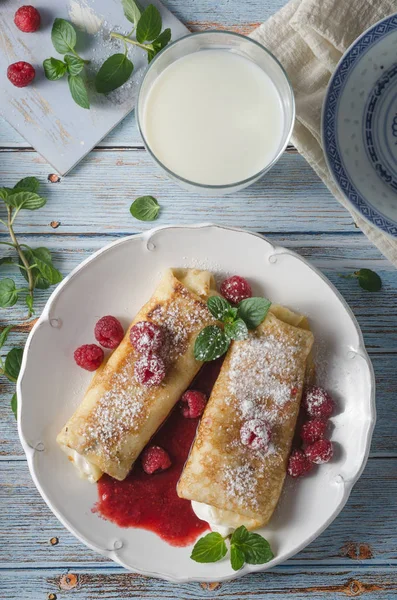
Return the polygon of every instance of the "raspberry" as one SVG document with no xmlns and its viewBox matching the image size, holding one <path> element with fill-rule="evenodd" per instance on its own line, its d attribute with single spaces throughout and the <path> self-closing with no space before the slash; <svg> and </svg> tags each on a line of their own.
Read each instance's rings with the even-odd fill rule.
<svg viewBox="0 0 397 600">
<path fill-rule="evenodd" d="M 334 409 L 334 402 L 330 395 L 322 388 L 318 387 L 312 387 L 304 391 L 302 403 L 303 406 L 309 416 L 315 418 L 326 419 L 330 417 Z"/>
<path fill-rule="evenodd" d="M 104 353 L 102 349 L 95 344 L 87 344 L 81 346 L 75 350 L 74 354 L 74 358 L 77 365 L 89 371 L 95 371 L 101 364 L 104 358 Z"/>
<path fill-rule="evenodd" d="M 163 328 L 157 324 L 146 321 L 141 321 L 133 326 L 130 331 L 130 339 L 131 343 L 138 352 L 144 354 L 159 351 L 165 341 L 165 334 Z"/>
<path fill-rule="evenodd" d="M 240 437 L 242 444 L 256 450 L 260 450 L 264 452 L 267 452 L 270 443 L 271 435 L 271 429 L 269 425 L 265 420 L 257 419 L 251 419 L 242 424 L 240 432 Z"/>
<path fill-rule="evenodd" d="M 204 411 L 206 404 L 207 400 L 206 395 L 201 392 L 193 390 L 188 390 L 182 395 L 180 404 L 181 408 L 182 415 L 186 418 L 197 418 L 201 416 Z"/>
<path fill-rule="evenodd" d="M 96 323 L 94 332 L 96 340 L 104 347 L 114 349 L 120 344 L 124 336 L 124 330 L 119 320 L 112 316 L 108 315 L 103 317 Z"/>
<path fill-rule="evenodd" d="M 232 276 L 224 281 L 221 285 L 220 290 L 222 296 L 232 303 L 236 304 L 243 300 L 252 297 L 252 292 L 250 284 L 243 278 L 239 276 Z"/>
<path fill-rule="evenodd" d="M 140 357 L 135 364 L 135 376 L 139 383 L 148 387 L 159 385 L 165 377 L 166 373 L 164 362 L 160 357 L 154 354 L 148 354 Z"/>
<path fill-rule="evenodd" d="M 302 441 L 308 444 L 311 444 L 323 438 L 327 424 L 326 422 L 319 419 L 315 419 L 306 422 L 302 425 L 301 434 Z"/>
<path fill-rule="evenodd" d="M 7 76 L 10 82 L 15 86 L 20 88 L 24 87 L 28 85 L 32 82 L 35 77 L 35 71 L 34 67 L 30 64 L 24 61 L 19 61 L 8 66 L 7 72 Z"/>
<path fill-rule="evenodd" d="M 38 30 L 40 26 L 40 14 L 36 8 L 30 5 L 26 5 L 19 8 L 16 12 L 14 18 L 14 22 L 17 27 L 23 32 L 34 32 Z"/>
<path fill-rule="evenodd" d="M 333 455 L 333 446 L 331 441 L 325 439 L 321 439 L 306 448 L 305 453 L 308 460 L 313 463 L 317 464 L 321 464 L 326 463 L 330 461 Z"/>
<path fill-rule="evenodd" d="M 156 472 L 163 471 L 169 468 L 172 464 L 169 456 L 167 452 L 162 448 L 158 446 L 153 445 L 145 449 L 142 455 L 141 460 L 143 469 L 146 473 L 150 475 Z"/>
<path fill-rule="evenodd" d="M 312 468 L 312 465 L 309 461 L 305 454 L 302 450 L 296 450 L 292 452 L 289 458 L 288 466 L 287 471 L 291 477 L 295 478 L 306 475 Z"/>
</svg>

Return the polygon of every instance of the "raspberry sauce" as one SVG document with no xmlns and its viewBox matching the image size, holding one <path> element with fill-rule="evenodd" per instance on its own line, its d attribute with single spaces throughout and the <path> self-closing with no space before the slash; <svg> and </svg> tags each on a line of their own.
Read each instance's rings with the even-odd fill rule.
<svg viewBox="0 0 397 600">
<path fill-rule="evenodd" d="M 99 513 L 102 517 L 115 523 L 121 527 L 135 527 L 150 530 L 173 546 L 186 546 L 194 543 L 199 535 L 209 529 L 208 524 L 197 517 L 191 507 L 191 502 L 177 497 L 176 487 L 195 435 L 199 419 L 184 418 L 178 403 L 170 416 L 150 441 L 150 445 L 158 445 L 167 451 L 173 464 L 165 471 L 149 475 L 143 471 L 139 457 L 131 472 L 125 480 L 120 482 L 104 474 L 98 483 L 99 500 L 93 510 Z M 222 361 L 218 360 L 204 366 L 192 384 L 192 388 L 209 395 L 218 375 Z"/>
</svg>

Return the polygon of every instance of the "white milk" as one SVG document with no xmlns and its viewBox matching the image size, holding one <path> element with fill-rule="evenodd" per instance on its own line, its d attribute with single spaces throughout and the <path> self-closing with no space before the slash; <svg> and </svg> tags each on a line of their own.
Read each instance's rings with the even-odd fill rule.
<svg viewBox="0 0 397 600">
<path fill-rule="evenodd" d="M 283 111 L 279 94 L 269 76 L 258 66 L 250 60 L 230 51 L 220 50 L 204 50 L 181 57 L 165 69 L 155 81 L 149 92 L 143 111 L 143 132 L 150 148 L 159 161 L 180 177 L 204 185 L 227 185 L 246 179 L 256 174 L 271 162 L 279 150 L 283 131 Z"/>
</svg>

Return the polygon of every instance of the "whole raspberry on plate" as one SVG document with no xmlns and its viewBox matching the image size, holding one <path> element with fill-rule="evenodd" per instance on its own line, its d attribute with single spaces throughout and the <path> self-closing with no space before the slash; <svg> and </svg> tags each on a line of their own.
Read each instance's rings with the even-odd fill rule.
<svg viewBox="0 0 397 600">
<path fill-rule="evenodd" d="M 302 404 L 305 410 L 310 417 L 315 418 L 326 419 L 331 416 L 335 408 L 335 404 L 332 398 L 328 392 L 322 388 L 317 386 L 313 386 L 305 390 L 303 395 Z"/>
<path fill-rule="evenodd" d="M 117 347 L 121 342 L 124 336 L 124 331 L 119 319 L 109 315 L 103 317 L 96 323 L 94 333 L 96 339 L 103 347 L 113 349 Z"/>
<path fill-rule="evenodd" d="M 29 63 L 23 61 L 19 61 L 10 65 L 7 70 L 7 76 L 10 82 L 15 86 L 20 88 L 25 87 L 31 83 L 35 77 L 35 70 L 33 66 Z"/>
<path fill-rule="evenodd" d="M 306 422 L 302 425 L 301 432 L 301 438 L 303 442 L 307 444 L 311 444 L 323 438 L 327 425 L 326 421 L 318 419 L 314 419 Z"/>
<path fill-rule="evenodd" d="M 26 5 L 19 8 L 16 12 L 14 18 L 14 22 L 18 29 L 22 31 L 27 33 L 34 32 L 38 30 L 40 26 L 40 14 L 38 10 L 34 7 L 30 5 Z"/>
<path fill-rule="evenodd" d="M 243 278 L 239 276 L 233 276 L 223 281 L 220 288 L 220 292 L 225 299 L 234 304 L 237 304 L 243 300 L 252 297 L 252 290 L 250 284 Z"/>
<path fill-rule="evenodd" d="M 141 321 L 133 326 L 130 331 L 130 341 L 138 353 L 145 354 L 155 352 L 161 349 L 161 348 L 165 342 L 165 334 L 164 330 L 160 325 L 147 321 Z"/>
<path fill-rule="evenodd" d="M 312 469 L 312 465 L 302 450 L 296 450 L 292 452 L 289 458 L 288 466 L 287 471 L 290 476 L 294 478 L 306 475 Z"/>
<path fill-rule="evenodd" d="M 75 350 L 74 357 L 76 364 L 86 370 L 90 371 L 94 371 L 99 368 L 104 358 L 104 353 L 102 349 L 98 345 L 94 344 L 87 344 L 81 346 Z"/>
<path fill-rule="evenodd" d="M 193 390 L 188 390 L 182 395 L 180 403 L 182 415 L 186 418 L 197 418 L 201 416 L 204 411 L 207 402 L 207 398 L 205 394 L 201 392 Z"/>
<path fill-rule="evenodd" d="M 154 354 L 149 354 L 147 355 L 143 355 L 136 361 L 134 373 L 136 378 L 140 384 L 150 387 L 159 385 L 163 380 L 165 378 L 166 372 L 165 366 L 163 360 L 158 356 Z"/>
<path fill-rule="evenodd" d="M 168 469 L 172 465 L 170 458 L 168 454 L 164 449 L 159 446 L 152 445 L 146 448 L 142 454 L 141 461 L 143 470 L 150 475 L 154 473 Z"/>
<path fill-rule="evenodd" d="M 309 446 L 305 450 L 305 455 L 309 461 L 315 464 L 322 464 L 326 463 L 330 461 L 333 455 L 333 446 L 331 441 L 323 439 L 316 442 Z"/>
<path fill-rule="evenodd" d="M 263 453 L 268 451 L 271 438 L 271 428 L 267 421 L 260 419 L 251 419 L 243 423 L 240 432 L 240 437 L 242 444 L 256 450 L 261 450 Z"/>
</svg>

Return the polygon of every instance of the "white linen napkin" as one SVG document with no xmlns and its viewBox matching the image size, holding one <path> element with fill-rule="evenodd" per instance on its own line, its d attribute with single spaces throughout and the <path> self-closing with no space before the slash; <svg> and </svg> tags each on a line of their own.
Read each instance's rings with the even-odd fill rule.
<svg viewBox="0 0 397 600">
<path fill-rule="evenodd" d="M 379 20 L 396 11 L 396 0 L 289 0 L 291 1 L 267 21 L 251 33 L 251 37 L 263 44 L 278 58 L 288 74 L 295 93 L 296 103 L 296 121 L 291 141 L 314 169 L 341 204 L 348 209 L 357 225 L 391 262 L 397 266 L 397 242 L 368 223 L 354 210 L 337 188 L 327 167 L 321 145 L 321 111 L 327 85 L 331 75 L 344 52 L 362 32 Z"/>
</svg>

